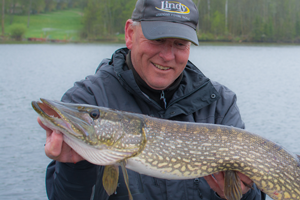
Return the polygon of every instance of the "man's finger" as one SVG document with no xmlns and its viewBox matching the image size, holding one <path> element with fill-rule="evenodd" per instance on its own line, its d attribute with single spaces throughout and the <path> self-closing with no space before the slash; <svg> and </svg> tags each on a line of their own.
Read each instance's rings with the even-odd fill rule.
<svg viewBox="0 0 300 200">
<path fill-rule="evenodd" d="M 213 189 L 215 192 L 218 188 L 219 190 L 219 186 L 217 182 L 213 177 L 212 175 L 207 175 L 209 176 L 204 176 L 204 178 L 209 185 L 210 185 L 211 189 Z"/>
<path fill-rule="evenodd" d="M 204 178 L 211 188 L 213 190 L 221 197 L 224 198 L 225 196 L 224 197 L 224 193 L 223 189 L 225 188 L 221 188 L 218 181 L 211 175 L 207 175 L 209 176 L 204 176 Z"/>
<path fill-rule="evenodd" d="M 253 182 L 250 178 L 243 174 L 239 172 L 238 171 L 238 175 L 243 183 L 245 183 L 249 185 L 252 185 L 253 183 Z"/>
<path fill-rule="evenodd" d="M 45 148 L 45 152 L 48 157 L 52 159 L 56 159 L 61 153 L 63 142 L 63 138 L 62 134 L 58 133 L 54 131 L 49 135 L 47 135 Z"/>
<path fill-rule="evenodd" d="M 213 174 L 213 175 L 222 191 L 223 194 L 224 192 L 224 182 L 225 184 L 224 179 L 224 172 L 220 172 Z"/>
<path fill-rule="evenodd" d="M 246 193 L 252 188 L 253 182 L 250 178 L 243 174 L 239 172 L 237 173 L 242 183 L 241 185 L 243 193 L 244 194 Z"/>
<path fill-rule="evenodd" d="M 64 142 L 63 141 L 61 152 L 61 154 L 59 158 L 59 161 L 62 162 L 76 163 L 83 160 L 85 159 L 82 157 L 73 150 L 69 145 Z"/>
</svg>

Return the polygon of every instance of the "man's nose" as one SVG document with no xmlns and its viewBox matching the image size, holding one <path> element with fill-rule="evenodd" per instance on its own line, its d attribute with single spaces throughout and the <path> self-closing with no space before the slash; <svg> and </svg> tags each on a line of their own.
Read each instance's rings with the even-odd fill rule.
<svg viewBox="0 0 300 200">
<path fill-rule="evenodd" d="M 173 43 L 165 43 L 162 47 L 162 48 L 160 52 L 160 56 L 166 61 L 167 61 L 171 60 L 175 58 L 175 51 L 174 51 L 175 49 Z"/>
</svg>

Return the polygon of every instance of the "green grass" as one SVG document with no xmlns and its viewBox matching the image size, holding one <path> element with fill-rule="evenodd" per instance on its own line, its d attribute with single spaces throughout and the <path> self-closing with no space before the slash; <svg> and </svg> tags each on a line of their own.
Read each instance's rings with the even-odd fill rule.
<svg viewBox="0 0 300 200">
<path fill-rule="evenodd" d="M 79 33 L 83 26 L 81 22 L 82 18 L 82 10 L 78 9 L 70 9 L 68 10 L 56 11 L 39 14 L 31 15 L 30 18 L 30 23 L 25 34 L 25 38 L 35 37 L 38 38 L 58 39 L 63 40 L 75 40 L 73 41 L 79 40 Z M 27 25 L 28 16 L 24 15 L 14 15 L 12 24 L 22 24 Z M 9 23 L 11 15 L 6 15 L 5 28 L 5 32 L 9 34 L 9 27 L 10 27 Z"/>
</svg>

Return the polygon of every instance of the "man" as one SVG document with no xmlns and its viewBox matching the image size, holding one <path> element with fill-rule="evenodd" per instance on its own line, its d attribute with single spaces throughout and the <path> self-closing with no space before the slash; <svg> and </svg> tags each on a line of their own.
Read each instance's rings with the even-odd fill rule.
<svg viewBox="0 0 300 200">
<path fill-rule="evenodd" d="M 152 0 L 138 0 L 131 19 L 127 20 L 125 27 L 126 48 L 119 49 L 113 54 L 112 59 L 104 59 L 99 66 L 95 75 L 89 76 L 84 80 L 75 83 L 74 87 L 67 91 L 61 100 L 66 102 L 92 104 L 127 111 L 145 114 L 155 117 L 173 120 L 222 124 L 244 128 L 236 102 L 236 95 L 225 87 L 208 79 L 188 60 L 191 42 L 198 46 L 196 31 L 198 20 L 198 12 L 193 2 L 189 0 L 168 1 Z M 97 166 L 87 162 L 64 142 L 61 134 L 55 132 L 48 128 L 38 119 L 39 123 L 46 131 L 47 135 L 45 149 L 46 155 L 53 160 L 48 167 L 46 177 L 46 186 L 49 199 L 128 199 L 128 194 L 122 173 L 119 177 L 119 183 L 116 191 L 112 196 L 107 195 L 102 185 L 103 166 Z M 135 200 L 152 199 L 224 199 L 224 178 L 222 172 L 214 175 L 192 180 L 167 180 L 150 177 L 128 170 L 130 189 Z M 257 200 L 264 199 L 264 195 L 253 184 L 251 180 L 242 174 L 239 174 L 243 192 L 242 199 Z M 244 185 L 252 185 L 251 188 Z"/>
</svg>

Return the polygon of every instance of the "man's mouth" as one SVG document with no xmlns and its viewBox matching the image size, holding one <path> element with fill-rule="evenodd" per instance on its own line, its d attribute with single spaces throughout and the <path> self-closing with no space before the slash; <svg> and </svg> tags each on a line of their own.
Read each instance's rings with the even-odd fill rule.
<svg viewBox="0 0 300 200">
<path fill-rule="evenodd" d="M 170 67 L 166 67 L 156 64 L 153 63 L 153 65 L 157 68 L 162 70 L 166 70 L 170 69 Z"/>
</svg>

